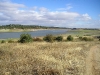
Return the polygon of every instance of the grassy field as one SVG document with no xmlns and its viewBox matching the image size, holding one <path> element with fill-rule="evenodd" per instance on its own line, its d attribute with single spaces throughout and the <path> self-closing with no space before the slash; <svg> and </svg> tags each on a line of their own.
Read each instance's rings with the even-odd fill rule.
<svg viewBox="0 0 100 75">
<path fill-rule="evenodd" d="M 64 36 L 68 35 L 79 36 L 93 36 L 100 35 L 100 30 L 86 30 L 80 29 L 78 30 L 68 30 L 66 34 L 62 35 Z"/>
<path fill-rule="evenodd" d="M 37 75 L 35 74 L 40 75 L 67 75 L 65 74 L 72 75 L 86 75 L 86 60 L 85 62 L 88 53 L 91 47 L 95 45 L 99 45 L 100 47 L 100 42 L 94 43 L 96 42 L 56 42 L 52 43 L 42 42 L 36 42 L 32 43 L 28 43 L 24 44 L 16 43 L 9 43 L 1 44 L 0 47 L 0 75 Z M 49 74 L 50 73 L 52 74 Z"/>
<path fill-rule="evenodd" d="M 92 41 L 75 41 L 77 40 L 68 42 L 65 41 L 61 42 L 55 42 L 51 43 L 45 42 L 44 41 L 40 42 L 24 43 L 16 43 L 18 42 L 12 43 L 0 43 L 0 75 L 100 75 L 100 56 L 99 58 L 100 52 L 100 41 L 96 40 Z M 87 34 L 85 33 L 92 34 L 88 36 L 100 35 L 99 34 L 100 31 L 93 31 L 87 30 L 89 31 L 84 31 L 80 30 L 82 31 L 71 31 L 73 32 L 69 33 L 76 38 L 78 36 L 76 35 L 83 36 L 87 36 Z M 70 34 L 68 34 L 64 34 L 63 36 L 65 37 Z M 73 34 L 76 32 L 78 34 Z M 91 61 L 95 61 L 95 63 Z M 85 34 L 80 34 L 83 33 Z M 98 56 L 97 54 L 98 52 Z M 97 59 L 95 60 L 93 59 Z M 92 49 L 94 50 L 91 50 Z"/>
</svg>

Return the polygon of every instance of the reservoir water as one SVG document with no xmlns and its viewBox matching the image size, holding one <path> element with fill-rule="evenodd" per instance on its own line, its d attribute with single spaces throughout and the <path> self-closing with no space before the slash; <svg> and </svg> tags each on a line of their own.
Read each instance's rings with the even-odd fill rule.
<svg viewBox="0 0 100 75">
<path fill-rule="evenodd" d="M 44 36 L 48 34 L 54 34 L 52 35 L 59 34 L 63 34 L 67 32 L 67 30 L 65 29 L 59 29 L 55 30 L 43 30 L 35 31 L 21 32 L 0 32 L 0 39 L 4 39 L 13 38 L 19 38 L 21 34 L 26 33 L 30 34 L 32 37 Z"/>
</svg>

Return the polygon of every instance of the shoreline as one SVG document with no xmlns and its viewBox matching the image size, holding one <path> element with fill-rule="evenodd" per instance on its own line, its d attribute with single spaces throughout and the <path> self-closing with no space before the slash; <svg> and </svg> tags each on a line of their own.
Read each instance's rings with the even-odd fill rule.
<svg viewBox="0 0 100 75">
<path fill-rule="evenodd" d="M 47 30 L 61 30 L 59 29 L 0 29 L 0 32 L 25 32 L 30 31 L 34 31 Z"/>
<path fill-rule="evenodd" d="M 33 31 L 46 30 L 50 30 L 48 29 L 0 29 L 0 32 L 24 32 L 29 31 Z"/>
</svg>

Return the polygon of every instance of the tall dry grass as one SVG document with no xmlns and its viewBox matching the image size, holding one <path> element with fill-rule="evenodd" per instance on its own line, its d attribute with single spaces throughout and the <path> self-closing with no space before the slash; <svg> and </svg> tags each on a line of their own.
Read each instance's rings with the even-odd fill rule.
<svg viewBox="0 0 100 75">
<path fill-rule="evenodd" d="M 85 64 L 86 57 L 90 47 L 96 43 L 92 42 L 56 42 L 52 43 L 42 42 L 35 42 L 33 43 L 28 43 L 24 44 L 16 43 L 8 43 L 0 44 L 0 75 L 85 75 L 86 67 L 85 68 L 86 62 Z"/>
</svg>

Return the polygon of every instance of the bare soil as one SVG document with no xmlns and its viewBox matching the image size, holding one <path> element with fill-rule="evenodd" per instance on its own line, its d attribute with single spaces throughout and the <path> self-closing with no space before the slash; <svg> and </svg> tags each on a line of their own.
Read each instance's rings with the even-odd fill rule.
<svg viewBox="0 0 100 75">
<path fill-rule="evenodd" d="M 88 57 L 86 59 L 86 75 L 100 75 L 100 45 L 96 45 L 96 46 L 91 47 L 89 53 L 88 52 Z"/>
</svg>

